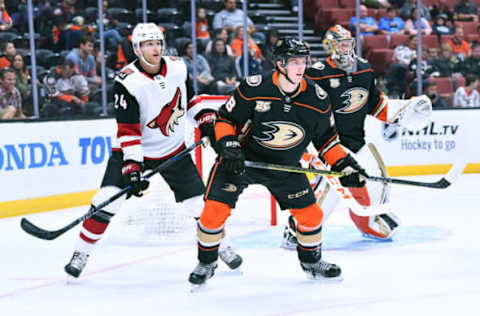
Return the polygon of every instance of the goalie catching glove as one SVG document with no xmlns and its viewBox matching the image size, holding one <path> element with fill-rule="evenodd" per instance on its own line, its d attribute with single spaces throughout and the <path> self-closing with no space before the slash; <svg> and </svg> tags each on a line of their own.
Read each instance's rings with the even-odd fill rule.
<svg viewBox="0 0 480 316">
<path fill-rule="evenodd" d="M 140 198 L 143 194 L 142 191 L 146 190 L 149 185 L 149 181 L 145 179 L 142 179 L 141 174 L 143 170 L 143 164 L 139 162 L 132 160 L 127 160 L 123 162 L 122 173 L 124 179 L 124 183 L 131 186 L 131 187 L 127 194 L 127 199 L 134 195 Z"/>
<path fill-rule="evenodd" d="M 216 144 L 216 148 L 217 152 L 221 158 L 220 164 L 224 169 L 227 173 L 235 175 L 242 175 L 245 171 L 245 158 L 243 150 L 236 136 L 231 135 L 227 135 L 218 140 Z"/>
<path fill-rule="evenodd" d="M 414 131 L 419 130 L 427 126 L 430 121 L 430 117 L 432 112 L 432 104 L 430 99 L 425 95 L 413 97 L 408 100 L 395 100 L 389 99 L 388 103 L 390 108 L 394 109 L 399 108 L 395 113 L 388 121 L 399 124 L 400 126 L 404 127 L 409 130 Z"/>
<path fill-rule="evenodd" d="M 345 175 L 339 178 L 341 185 L 347 187 L 364 187 L 365 183 L 364 177 L 367 177 L 365 170 L 361 168 L 357 161 L 348 153 L 347 156 L 337 161 L 331 168 L 332 171 L 343 172 Z"/>
</svg>

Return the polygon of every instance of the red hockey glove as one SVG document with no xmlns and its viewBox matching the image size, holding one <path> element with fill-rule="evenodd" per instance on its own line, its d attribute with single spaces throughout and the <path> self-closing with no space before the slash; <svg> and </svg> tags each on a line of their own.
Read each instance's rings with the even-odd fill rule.
<svg viewBox="0 0 480 316">
<path fill-rule="evenodd" d="M 236 175 L 240 175 L 244 174 L 245 170 L 245 158 L 243 150 L 236 136 L 231 135 L 227 135 L 218 140 L 216 145 L 216 149 L 218 153 L 221 158 L 221 164 L 220 164 L 227 173 Z"/>
<path fill-rule="evenodd" d="M 339 178 L 341 184 L 346 187 L 362 187 L 365 185 L 364 176 L 367 176 L 366 172 L 350 154 L 347 154 L 347 156 L 337 161 L 331 168 L 332 171 L 343 172 L 345 175 Z"/>
<path fill-rule="evenodd" d="M 124 179 L 124 183 L 131 187 L 127 194 L 127 199 L 134 195 L 140 198 L 143 194 L 142 191 L 146 190 L 149 185 L 149 181 L 141 178 L 141 173 L 143 169 L 143 164 L 139 162 L 132 160 L 127 160 L 123 162 L 122 173 Z"/>
</svg>

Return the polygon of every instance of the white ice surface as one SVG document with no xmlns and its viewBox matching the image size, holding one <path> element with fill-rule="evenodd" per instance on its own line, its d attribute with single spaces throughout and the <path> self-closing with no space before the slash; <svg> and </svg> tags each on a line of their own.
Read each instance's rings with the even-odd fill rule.
<svg viewBox="0 0 480 316">
<path fill-rule="evenodd" d="M 355 228 L 345 209 L 338 209 L 328 221 L 324 231 L 324 258 L 342 267 L 343 282 L 308 281 L 301 270 L 295 252 L 280 249 L 282 226 L 270 227 L 266 221 L 247 221 L 239 214 L 251 212 L 257 214 L 268 214 L 265 190 L 254 187 L 244 194 L 238 207 L 227 226 L 235 246 L 244 259 L 243 275 L 231 271 L 221 263 L 215 275 L 201 291 L 191 294 L 187 278 L 196 264 L 196 247 L 192 238 L 181 242 L 164 242 L 155 246 L 133 245 L 118 240 L 118 232 L 109 234 L 97 245 L 80 279 L 68 285 L 62 268 L 70 258 L 78 234 L 79 226 L 54 241 L 45 241 L 29 236 L 19 228 L 20 217 L 0 220 L 0 315 L 30 316 L 45 315 L 119 316 L 128 315 L 331 315 L 339 316 L 378 315 L 480 315 L 480 175 L 462 175 L 458 181 L 448 189 L 438 190 L 395 185 L 392 191 L 393 209 L 402 221 L 402 228 L 391 242 L 381 242 L 363 238 Z M 50 229 L 58 229 L 84 213 L 88 208 L 81 208 L 30 215 L 29 219 L 40 226 Z M 436 180 L 438 176 L 414 178 L 424 180 Z M 113 222 L 109 230 L 115 231 Z"/>
</svg>

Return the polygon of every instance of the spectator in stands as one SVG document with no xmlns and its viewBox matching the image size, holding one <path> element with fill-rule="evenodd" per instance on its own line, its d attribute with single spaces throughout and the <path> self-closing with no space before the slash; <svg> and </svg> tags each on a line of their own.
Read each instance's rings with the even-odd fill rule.
<svg viewBox="0 0 480 316">
<path fill-rule="evenodd" d="M 243 26 L 244 22 L 244 12 L 241 10 L 236 8 L 236 0 L 224 0 L 224 9 L 219 12 L 214 16 L 213 23 L 213 28 L 217 29 L 225 27 L 229 33 L 233 33 L 238 26 Z M 255 27 L 251 19 L 247 17 L 248 30 L 250 33 L 255 32 Z"/>
<path fill-rule="evenodd" d="M 360 28 L 361 36 L 365 36 L 374 35 L 374 33 L 378 30 L 378 26 L 376 20 L 372 17 L 368 16 L 368 10 L 366 6 L 364 5 L 360 5 Z M 350 20 L 349 26 L 350 25 L 351 30 L 355 31 L 356 23 L 356 16 L 353 16 Z"/>
<path fill-rule="evenodd" d="M 217 90 L 219 94 L 230 94 L 236 87 L 238 83 L 235 65 L 233 57 L 227 54 L 226 49 L 226 44 L 224 40 L 220 39 L 216 39 L 213 45 L 214 47 L 211 53 L 207 54 L 206 57 L 211 69 L 212 74 L 215 80 Z"/>
<path fill-rule="evenodd" d="M 272 29 L 268 31 L 267 35 L 267 39 L 263 52 L 265 58 L 262 64 L 263 71 L 264 73 L 272 71 L 275 67 L 274 63 L 273 62 L 274 58 L 273 57 L 273 50 L 277 41 L 279 38 L 279 34 L 277 30 L 276 29 Z"/>
<path fill-rule="evenodd" d="M 417 19 L 416 10 L 416 6 L 413 6 L 412 10 L 412 14 L 411 14 L 409 19 L 406 20 L 405 27 L 405 33 L 408 34 L 418 34 L 418 26 L 420 23 L 420 28 L 423 35 L 429 35 L 432 33 L 432 29 L 429 22 L 426 18 L 422 17 L 421 17 L 419 22 Z"/>
<path fill-rule="evenodd" d="M 379 20 L 378 28 L 381 34 L 403 34 L 405 31 L 405 23 L 402 18 L 396 16 L 396 9 L 390 6 L 387 10 L 387 15 Z"/>
<path fill-rule="evenodd" d="M 437 36 L 445 35 L 449 35 L 453 33 L 453 28 L 452 26 L 447 24 L 448 18 L 446 14 L 442 13 L 435 16 L 434 21 L 435 21 L 432 27 L 433 33 L 439 35 Z"/>
<path fill-rule="evenodd" d="M 121 69 L 128 64 L 132 62 L 137 58 L 133 50 L 132 41 L 132 34 L 128 34 L 122 41 L 118 46 L 117 48 L 115 69 L 119 70 Z"/>
<path fill-rule="evenodd" d="M 456 3 L 454 9 L 455 19 L 458 21 L 472 21 L 477 22 L 479 21 L 478 14 L 478 8 L 476 3 L 470 0 L 460 0 L 460 1 Z"/>
<path fill-rule="evenodd" d="M 477 74 L 469 73 L 465 76 L 466 82 L 466 87 L 458 87 L 455 92 L 454 99 L 454 107 L 480 107 L 480 96 L 478 90 L 477 92 L 479 80 Z"/>
<path fill-rule="evenodd" d="M 452 77 L 458 76 L 461 70 L 461 64 L 459 59 L 452 53 L 452 49 L 448 43 L 442 43 L 440 51 L 440 56 L 431 60 L 431 64 L 433 68 L 433 73 L 438 73 L 438 77 Z"/>
<path fill-rule="evenodd" d="M 92 53 L 94 48 L 95 41 L 93 37 L 86 35 L 84 35 L 80 41 L 79 47 L 72 50 L 66 57 L 74 63 L 75 72 L 82 75 L 87 78 L 89 84 L 101 85 L 101 78 L 97 75 L 95 58 Z"/>
<path fill-rule="evenodd" d="M 193 64 L 193 51 L 192 42 L 190 41 L 185 44 L 183 54 L 182 56 L 186 64 L 187 68 L 190 78 L 195 78 L 198 84 L 198 94 L 206 93 L 207 94 L 217 94 L 215 87 L 215 81 L 210 68 L 208 61 L 201 54 L 197 54 L 196 63 L 197 76 L 194 77 Z"/>
<path fill-rule="evenodd" d="M 199 51 L 203 51 L 210 40 L 210 38 L 209 27 L 205 8 L 201 7 L 199 7 L 198 9 L 197 7 L 196 26 L 196 31 L 197 43 L 200 47 Z"/>
<path fill-rule="evenodd" d="M 369 8 L 387 8 L 391 7 L 391 5 L 389 1 L 385 0 L 361 0 L 361 3 L 365 5 Z"/>
<path fill-rule="evenodd" d="M 13 59 L 16 54 L 16 49 L 13 42 L 4 42 L 2 46 L 2 55 L 0 58 L 0 69 L 5 68 L 11 67 L 12 63 L 13 63 Z"/>
<path fill-rule="evenodd" d="M 389 96 L 395 98 L 404 97 L 407 91 L 407 75 L 409 71 L 409 66 L 411 62 L 416 56 L 417 35 L 410 35 L 405 43 L 396 47 L 393 54 L 393 62 L 388 69 L 385 76 L 388 93 Z"/>
<path fill-rule="evenodd" d="M 7 31 L 11 29 L 13 25 L 13 24 L 12 20 L 5 7 L 5 3 L 4 0 L 0 0 L 0 31 Z"/>
<path fill-rule="evenodd" d="M 412 19 L 416 19 L 416 4 L 417 0 L 408 0 L 401 6 L 400 11 L 400 16 L 405 20 Z M 420 13 L 421 17 L 426 19 L 427 21 L 431 21 L 432 19 L 430 13 L 428 9 L 425 5 L 421 4 L 423 5 L 420 8 Z M 411 10 L 414 9 L 415 7 L 415 10 Z"/>
<path fill-rule="evenodd" d="M 430 80 L 429 79 L 424 87 L 425 94 L 428 96 L 432 103 L 432 107 L 435 108 L 444 108 L 448 106 L 444 99 L 439 96 L 438 92 L 437 83 L 434 81 Z"/>
<path fill-rule="evenodd" d="M 229 43 L 228 36 L 228 32 L 226 27 L 224 27 L 219 29 L 215 29 L 215 36 L 213 40 L 210 40 L 206 46 L 205 51 L 206 53 L 210 53 L 212 50 L 212 45 L 213 41 L 217 39 L 221 39 L 227 43 L 226 45 L 227 54 L 233 57 L 234 55 L 230 45 L 228 43 Z"/>
<path fill-rule="evenodd" d="M 473 47 L 472 51 L 471 56 L 467 58 L 462 62 L 461 63 L 460 70 L 461 68 L 460 73 L 465 73 L 469 72 L 477 74 L 480 74 L 480 45 L 477 45 Z"/>
<path fill-rule="evenodd" d="M 55 73 L 44 77 L 44 83 L 47 87 L 48 92 L 48 96 L 52 102 L 45 111 L 45 115 L 48 117 L 82 114 L 86 114 L 86 104 L 89 100 L 89 89 L 87 80 L 83 75 L 76 73 L 73 61 L 69 59 L 65 59 L 64 63 L 58 66 Z"/>
<path fill-rule="evenodd" d="M 247 66 L 248 76 L 250 76 L 260 74 L 264 71 L 263 70 L 261 63 L 257 60 L 250 54 L 248 56 Z M 243 55 L 235 58 L 235 64 L 238 78 L 245 78 L 246 76 L 244 69 Z"/>
<path fill-rule="evenodd" d="M 16 75 L 14 70 L 10 68 L 5 68 L 0 71 L 0 119 L 4 120 L 8 119 L 21 118 L 26 118 L 22 111 L 22 98 L 20 93 L 16 87 Z"/>
<path fill-rule="evenodd" d="M 79 41 L 83 34 L 82 30 L 82 26 L 74 22 L 74 18 L 78 15 L 77 9 L 75 8 L 76 0 L 63 0 L 53 11 L 55 23 L 53 30 L 53 35 L 55 46 L 55 51 L 60 51 L 70 49 L 77 46 Z"/>
<path fill-rule="evenodd" d="M 430 15 L 431 15 L 433 21 L 435 21 L 439 15 L 444 15 L 446 16 L 445 21 L 445 25 L 452 27 L 454 22 L 454 16 L 452 10 L 448 5 L 447 0 L 436 0 L 439 2 L 437 3 L 432 4 L 430 11 Z"/>
<path fill-rule="evenodd" d="M 104 33 L 104 37 L 106 49 L 114 51 L 122 40 L 122 38 L 116 27 L 118 25 L 119 21 L 113 18 L 113 16 L 107 12 L 108 6 L 108 0 L 103 0 L 102 3 L 103 13 Z M 98 31 L 99 25 L 98 27 L 99 22 L 97 18 L 96 28 Z M 97 31 L 97 36 L 99 34 Z"/>
<path fill-rule="evenodd" d="M 454 37 L 448 41 L 448 43 L 452 49 L 453 53 L 455 54 L 462 60 L 470 56 L 471 52 L 471 48 L 468 42 L 464 40 L 464 31 L 463 26 L 459 25 L 457 25 L 456 27 L 455 25 L 454 34 L 453 32 Z"/>
<path fill-rule="evenodd" d="M 28 116 L 33 116 L 33 105 L 32 92 L 31 79 L 30 75 L 28 71 L 22 55 L 20 54 L 16 54 L 13 59 L 12 68 L 15 72 L 16 76 L 16 87 L 19 91 L 22 97 L 23 101 L 22 109 L 24 113 Z"/>
<path fill-rule="evenodd" d="M 231 42 L 231 47 L 235 58 L 243 55 L 243 36 L 244 30 L 243 26 L 238 26 L 235 31 L 235 36 Z M 253 56 L 256 61 L 261 64 L 264 58 L 262 53 L 259 47 L 250 35 L 247 34 L 247 38 L 248 50 L 249 54 Z"/>
</svg>

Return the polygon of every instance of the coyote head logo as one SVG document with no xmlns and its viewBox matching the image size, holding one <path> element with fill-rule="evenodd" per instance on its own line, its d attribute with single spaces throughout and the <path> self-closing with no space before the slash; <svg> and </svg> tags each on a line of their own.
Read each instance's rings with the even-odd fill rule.
<svg viewBox="0 0 480 316">
<path fill-rule="evenodd" d="M 180 90 L 181 89 L 177 88 L 175 95 L 172 100 L 164 105 L 161 110 L 159 115 L 157 117 L 147 124 L 148 127 L 153 128 L 159 128 L 164 136 L 169 136 L 171 132 L 174 132 L 175 125 L 177 125 L 180 118 L 184 115 L 185 111 L 181 106 L 181 95 Z"/>
</svg>

